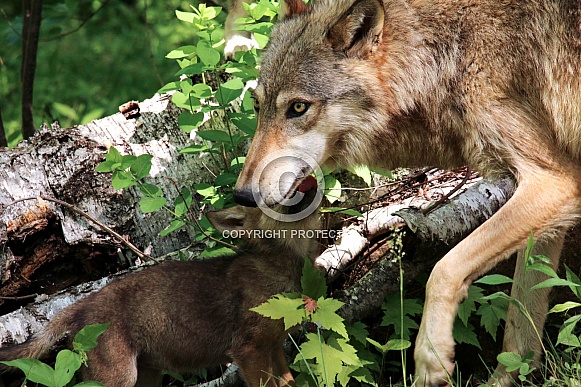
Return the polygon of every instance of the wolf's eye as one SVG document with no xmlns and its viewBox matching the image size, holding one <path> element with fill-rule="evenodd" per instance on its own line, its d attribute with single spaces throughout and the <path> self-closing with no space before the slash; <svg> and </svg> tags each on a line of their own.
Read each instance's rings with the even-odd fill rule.
<svg viewBox="0 0 581 387">
<path fill-rule="evenodd" d="M 257 99 L 255 98 L 253 98 L 253 107 L 256 112 L 258 112 L 260 108 L 260 105 Z"/>
<path fill-rule="evenodd" d="M 297 101 L 292 104 L 287 112 L 287 117 L 289 118 L 293 118 L 298 117 L 304 114 L 308 109 L 310 105 L 309 103 L 300 101 Z"/>
</svg>

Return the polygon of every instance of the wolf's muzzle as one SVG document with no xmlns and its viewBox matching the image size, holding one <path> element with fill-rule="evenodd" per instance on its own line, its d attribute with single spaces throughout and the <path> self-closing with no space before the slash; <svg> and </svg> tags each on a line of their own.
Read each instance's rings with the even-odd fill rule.
<svg viewBox="0 0 581 387">
<path fill-rule="evenodd" d="M 251 189 L 247 190 L 241 190 L 235 189 L 233 193 L 233 197 L 235 202 L 240 205 L 248 207 L 257 207 L 257 204 L 254 198 L 254 196 Z"/>
</svg>

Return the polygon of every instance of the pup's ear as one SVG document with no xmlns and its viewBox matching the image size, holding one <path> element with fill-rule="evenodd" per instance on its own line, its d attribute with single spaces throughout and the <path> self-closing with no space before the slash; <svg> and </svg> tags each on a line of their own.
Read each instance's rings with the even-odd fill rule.
<svg viewBox="0 0 581 387">
<path fill-rule="evenodd" d="M 382 37 L 384 22 L 384 15 L 383 2 L 380 0 L 357 0 L 352 6 L 328 32 L 327 37 L 333 48 L 338 51 L 344 52 L 348 57 L 364 59 L 375 51 L 381 41 Z"/>
<path fill-rule="evenodd" d="M 247 217 L 247 215 L 242 206 L 237 206 L 223 210 L 211 211 L 205 214 L 208 219 L 215 229 L 221 232 L 227 231 L 240 230 L 244 229 L 244 225 Z"/>
<path fill-rule="evenodd" d="M 301 0 L 281 0 L 280 7 L 279 20 L 283 20 L 309 11 L 310 7 Z"/>
</svg>

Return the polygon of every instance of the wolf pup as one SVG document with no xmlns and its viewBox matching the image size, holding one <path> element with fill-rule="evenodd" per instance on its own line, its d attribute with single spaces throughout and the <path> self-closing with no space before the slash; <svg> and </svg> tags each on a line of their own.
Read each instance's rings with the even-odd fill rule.
<svg viewBox="0 0 581 387">
<path fill-rule="evenodd" d="M 110 326 L 98 340 L 98 346 L 88 353 L 88 367 L 83 367 L 82 379 L 99 381 L 109 387 L 160 386 L 162 370 L 187 371 L 235 360 L 247 384 L 252 387 L 271 386 L 284 386 L 293 381 L 282 349 L 286 334 L 282 321 L 270 319 L 248 310 L 264 302 L 276 293 L 300 291 L 300 278 L 304 257 L 314 257 L 317 246 L 316 241 L 303 238 L 291 238 L 291 233 L 281 231 L 313 229 L 318 225 L 317 212 L 294 223 L 278 222 L 266 216 L 258 208 L 239 207 L 208 213 L 208 217 L 217 230 L 252 235 L 264 230 L 272 232 L 276 239 L 251 238 L 247 240 L 246 248 L 237 256 L 186 262 L 166 262 L 127 276 L 110 284 L 62 311 L 48 325 L 45 330 L 24 344 L 0 349 L 0 360 L 7 360 L 25 357 L 38 358 L 47 354 L 55 342 L 66 335 L 72 336 L 86 325 L 110 322 Z M 292 214 L 302 209 L 302 202 L 287 208 Z"/>
<path fill-rule="evenodd" d="M 364 164 L 383 169 L 401 166 L 439 166 L 445 168 L 467 165 L 487 176 L 513 176 L 518 185 L 507 204 L 451 251 L 434 267 L 427 285 L 425 307 L 414 353 L 418 386 L 447 385 L 454 368 L 454 342 L 451 331 L 459 302 L 465 297 L 470 283 L 526 244 L 531 231 L 535 239 L 535 254 L 547 255 L 557 267 L 565 233 L 581 214 L 581 1 L 540 0 L 536 1 L 504 0 L 320 0 L 307 7 L 299 0 L 290 0 L 286 19 L 275 28 L 261 62 L 261 72 L 255 96 L 259 124 L 234 193 L 238 204 L 254 206 L 259 194 L 264 205 L 275 205 L 277 197 L 287 197 L 310 172 L 315 164 L 336 163 L 346 166 Z M 549 290 L 534 290 L 523 300 L 534 320 L 536 328 L 511 304 L 507 319 L 503 350 L 522 354 L 534 349 L 539 360 L 540 344 L 534 332 L 543 330 Z M 523 290 L 545 278 L 537 272 L 523 273 L 523 254 L 517 259 L 513 296 L 523 299 Z M 496 385 L 509 385 L 510 377 L 499 367 L 496 374 Z"/>
</svg>

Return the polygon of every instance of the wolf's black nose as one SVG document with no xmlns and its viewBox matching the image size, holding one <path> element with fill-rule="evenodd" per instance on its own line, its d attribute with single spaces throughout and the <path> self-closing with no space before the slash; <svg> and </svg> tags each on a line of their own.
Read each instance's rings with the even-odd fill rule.
<svg viewBox="0 0 581 387">
<path fill-rule="evenodd" d="M 237 204 L 248 207 L 256 207 L 257 205 L 252 192 L 251 190 L 237 190 L 235 189 L 233 193 L 234 200 Z"/>
</svg>

